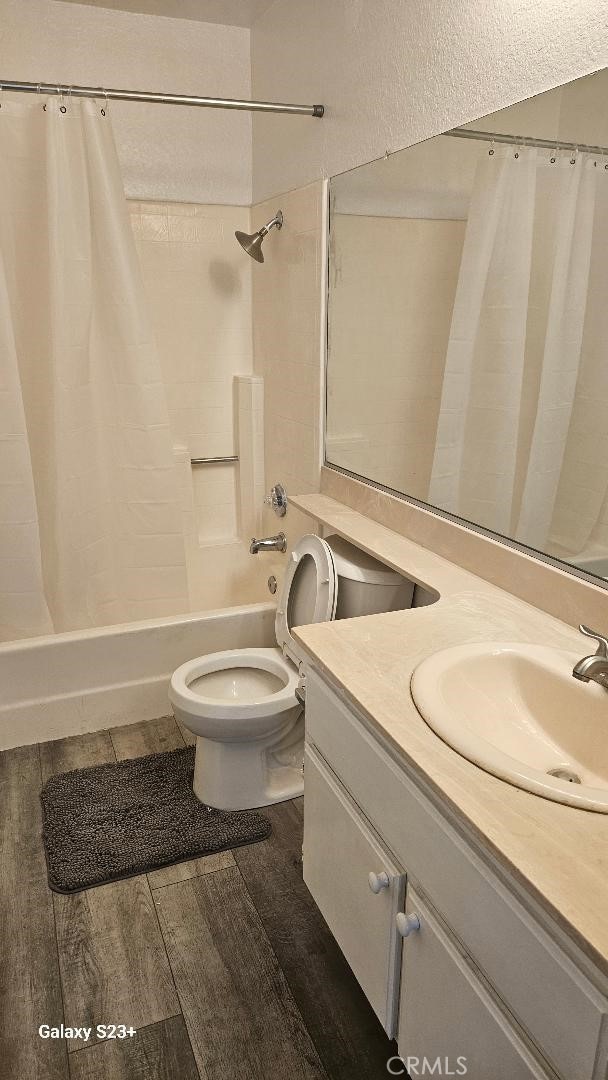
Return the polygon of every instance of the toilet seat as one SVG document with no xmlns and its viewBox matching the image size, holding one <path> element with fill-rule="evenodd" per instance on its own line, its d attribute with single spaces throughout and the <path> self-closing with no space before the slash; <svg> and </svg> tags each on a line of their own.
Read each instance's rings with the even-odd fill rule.
<svg viewBox="0 0 608 1080">
<path fill-rule="evenodd" d="M 273 728 L 272 717 L 276 717 L 280 725 L 282 713 L 296 704 L 295 691 L 298 684 L 298 672 L 276 647 L 228 650 L 203 656 L 187 662 L 176 669 L 171 680 L 171 702 L 191 716 L 205 719 L 207 738 L 229 738 L 234 724 L 233 737 L 240 740 L 247 734 L 255 737 L 256 733 L 266 733 Z M 212 675 L 221 671 L 231 672 L 233 680 L 239 678 L 239 670 L 248 668 L 268 673 L 280 679 L 282 686 L 269 694 L 257 693 L 237 698 L 221 697 L 205 692 L 205 675 Z M 195 688 L 191 685 L 200 680 Z"/>
<path fill-rule="evenodd" d="M 290 633 L 293 626 L 333 621 L 336 609 L 338 592 L 337 577 L 332 551 L 326 541 L 316 535 L 308 534 L 301 538 L 291 552 L 275 620 L 275 630 L 277 643 L 282 652 L 298 667 L 303 658 L 301 648 Z"/>
</svg>

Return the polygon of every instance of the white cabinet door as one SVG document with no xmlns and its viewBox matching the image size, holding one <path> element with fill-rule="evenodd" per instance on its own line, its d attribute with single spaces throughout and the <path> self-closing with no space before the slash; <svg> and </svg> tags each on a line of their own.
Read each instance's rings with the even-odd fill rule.
<svg viewBox="0 0 608 1080">
<path fill-rule="evenodd" d="M 403 903 L 405 876 L 390 858 L 352 802 L 316 753 L 307 747 L 305 757 L 305 793 L 303 858 L 304 880 L 374 1010 L 390 1037 L 395 1034 L 400 970 L 401 939 L 396 929 L 396 916 Z"/>
<path fill-rule="evenodd" d="M 451 937 L 442 928 L 428 906 L 412 888 L 408 886 L 407 923 L 401 918 L 401 925 L 407 931 L 403 947 L 398 1039 L 399 1053 L 414 1076 L 423 1067 L 414 1060 L 441 1061 L 443 1072 L 436 1070 L 440 1075 L 465 1075 L 467 1080 L 546 1080 L 547 1075 L 524 1045 Z M 419 919 L 419 929 L 415 929 L 415 915 Z"/>
</svg>

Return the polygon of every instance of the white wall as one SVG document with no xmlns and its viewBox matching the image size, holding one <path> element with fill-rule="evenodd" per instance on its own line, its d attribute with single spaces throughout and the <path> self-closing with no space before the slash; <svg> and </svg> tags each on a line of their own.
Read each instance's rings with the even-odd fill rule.
<svg viewBox="0 0 608 1080">
<path fill-rule="evenodd" d="M 249 29 L 114 11 L 54 0 L 0 0 L 0 78 L 54 82 L 203 95 L 249 98 L 251 94 Z M 127 195 L 134 198 L 183 200 L 191 202 L 249 205 L 251 201 L 251 117 L 248 113 L 123 102 L 112 102 L 110 108 Z"/>
<path fill-rule="evenodd" d="M 253 264 L 253 331 L 254 371 L 264 377 L 264 429 L 266 490 L 279 481 L 284 484 L 289 495 L 318 491 L 320 478 L 322 415 L 322 304 L 325 258 L 325 191 L 320 182 L 282 196 L 279 203 L 271 201 L 252 208 L 252 228 L 259 228 L 279 207 L 283 210 L 285 222 L 280 232 L 273 230 L 264 244 L 265 265 Z M 286 533 L 290 549 L 303 533 L 314 531 L 314 522 L 290 505 L 285 517 L 279 518 L 266 506 L 263 516 L 263 536 L 275 533 L 280 529 Z M 280 580 L 287 560 L 285 555 L 259 554 L 256 558 L 265 575 L 273 572 Z"/>
<path fill-rule="evenodd" d="M 382 156 L 386 149 L 397 149 L 595 70 L 608 63 L 608 10 L 604 0 L 505 0 L 501 3 L 481 0 L 315 0 L 277 0 L 252 29 L 253 97 L 326 104 L 327 112 L 322 120 L 276 116 L 254 116 L 254 202 Z"/>
</svg>

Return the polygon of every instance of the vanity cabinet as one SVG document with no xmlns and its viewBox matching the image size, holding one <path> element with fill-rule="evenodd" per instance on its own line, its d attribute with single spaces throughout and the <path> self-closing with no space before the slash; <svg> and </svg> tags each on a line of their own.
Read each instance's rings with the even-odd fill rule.
<svg viewBox="0 0 608 1080">
<path fill-rule="evenodd" d="M 408 890 L 407 908 L 410 920 L 416 919 L 420 926 L 409 934 L 403 948 L 401 997 L 398 1042 L 401 1056 L 405 1058 L 448 1061 L 454 1075 L 462 1074 L 480 1080 L 546 1080 L 548 1074 L 527 1049 L 495 997 L 484 984 L 468 958 L 422 897 L 413 887 Z"/>
<path fill-rule="evenodd" d="M 303 856 L 306 869 L 306 881 L 327 923 L 388 1035 L 392 1038 L 396 1031 L 400 968 L 400 945 L 396 917 L 404 904 L 405 876 L 363 819 L 350 799 L 331 779 L 330 773 L 313 750 L 307 748 L 305 758 L 306 807 L 307 817 Z"/>
<path fill-rule="evenodd" d="M 338 690 L 333 689 L 314 669 L 307 676 L 304 842 L 304 879 L 389 1036 L 396 1033 L 401 1057 L 451 1058 L 467 1057 L 467 1080 L 523 1080 L 558 1077 L 562 1080 L 605 1080 L 608 1075 L 608 1003 L 602 978 L 590 979 L 588 961 L 577 963 L 560 930 L 505 878 L 505 873 L 459 829 L 447 809 L 389 751 Z M 381 873 L 386 874 L 385 887 L 373 893 L 368 874 L 375 890 Z"/>
</svg>

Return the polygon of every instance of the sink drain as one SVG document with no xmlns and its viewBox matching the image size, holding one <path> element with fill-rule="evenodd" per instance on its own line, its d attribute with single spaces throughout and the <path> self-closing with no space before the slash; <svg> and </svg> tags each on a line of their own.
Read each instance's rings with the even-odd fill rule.
<svg viewBox="0 0 608 1080">
<path fill-rule="evenodd" d="M 576 784 L 581 784 L 581 780 L 580 776 L 570 769 L 566 767 L 557 767 L 547 771 L 548 775 Z"/>
</svg>

